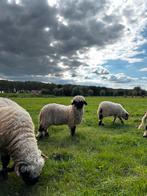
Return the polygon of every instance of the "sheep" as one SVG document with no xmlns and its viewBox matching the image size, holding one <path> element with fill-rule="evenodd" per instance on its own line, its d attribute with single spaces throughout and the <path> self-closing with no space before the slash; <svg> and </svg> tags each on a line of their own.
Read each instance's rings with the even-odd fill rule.
<svg viewBox="0 0 147 196">
<path fill-rule="evenodd" d="M 147 139 L 147 112 L 145 112 L 144 116 L 142 118 L 141 123 L 138 128 L 139 129 L 143 128 L 145 130 L 143 136 L 144 137 L 146 137 Z"/>
<path fill-rule="evenodd" d="M 49 126 L 54 125 L 60 125 L 67 124 L 70 129 L 71 135 L 72 136 L 74 136 L 75 135 L 76 125 L 80 124 L 82 120 L 84 109 L 84 105 L 87 105 L 87 102 L 86 102 L 84 97 L 79 95 L 78 95 L 74 97 L 71 102 L 71 105 L 66 106 L 66 105 L 59 104 L 55 103 L 48 104 L 43 107 L 40 112 L 39 119 L 39 128 L 37 136 L 39 138 L 41 138 L 45 136 L 48 136 L 48 134 L 47 130 Z"/>
<path fill-rule="evenodd" d="M 99 122 L 99 126 L 104 125 L 102 121 L 104 117 L 113 116 L 114 116 L 113 124 L 114 124 L 117 117 L 119 118 L 122 124 L 124 123 L 122 119 L 122 118 L 126 120 L 128 120 L 129 114 L 122 106 L 121 104 L 116 103 L 108 101 L 104 101 L 100 103 L 97 111 Z"/>
<path fill-rule="evenodd" d="M 0 172 L 0 176 L 3 180 L 4 179 L 8 177 L 8 172 L 15 171 L 17 175 L 21 177 L 26 184 L 31 185 L 35 184 L 38 180 L 41 172 L 44 165 L 44 159 L 41 154 L 41 152 L 38 148 L 37 142 L 34 131 L 34 125 L 30 116 L 28 112 L 16 103 L 6 98 L 0 98 L 0 156 L 2 164 L 2 169 Z M 10 159 L 12 159 L 14 163 L 13 167 L 8 169 L 8 165 L 10 161 Z"/>
</svg>

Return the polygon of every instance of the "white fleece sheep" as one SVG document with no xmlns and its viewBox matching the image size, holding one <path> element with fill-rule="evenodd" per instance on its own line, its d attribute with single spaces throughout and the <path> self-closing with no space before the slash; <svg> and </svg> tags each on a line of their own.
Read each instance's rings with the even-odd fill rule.
<svg viewBox="0 0 147 196">
<path fill-rule="evenodd" d="M 138 129 L 142 129 L 140 128 L 144 129 L 144 132 L 143 137 L 146 137 L 147 139 L 147 111 L 142 118 L 141 123 L 138 128 Z"/>
<path fill-rule="evenodd" d="M 102 121 L 104 117 L 113 116 L 114 118 L 113 122 L 114 124 L 117 117 L 120 119 L 121 123 L 124 123 L 122 119 L 122 118 L 126 120 L 128 120 L 129 114 L 122 106 L 121 104 L 116 103 L 108 101 L 104 101 L 100 103 L 97 111 L 99 121 L 99 125 L 103 125 Z"/>
<path fill-rule="evenodd" d="M 13 168 L 16 173 L 21 176 L 24 181 L 28 184 L 32 184 L 36 183 L 39 177 L 42 170 L 44 164 L 44 160 L 41 155 L 41 151 L 38 148 L 37 142 L 35 136 L 34 130 L 34 126 L 31 118 L 28 112 L 16 103 L 8 99 L 4 98 L 0 98 L 0 153 L 2 164 L 1 177 L 7 177 L 7 173 L 13 169 L 7 168 L 8 164 L 9 164 L 10 158 L 14 161 L 14 166 Z"/>
<path fill-rule="evenodd" d="M 39 121 L 40 126 L 39 128 L 39 132 L 37 136 L 38 137 L 40 138 L 44 136 L 48 136 L 48 134 L 47 130 L 49 126 L 54 125 L 61 125 L 66 124 L 69 126 L 71 133 L 72 136 L 74 136 L 76 128 L 76 125 L 80 124 L 82 120 L 84 109 L 83 105 L 87 105 L 87 104 L 84 97 L 82 96 L 75 96 L 72 101 L 71 105 L 68 106 L 54 103 L 45 105 L 41 110 L 40 112 Z"/>
</svg>

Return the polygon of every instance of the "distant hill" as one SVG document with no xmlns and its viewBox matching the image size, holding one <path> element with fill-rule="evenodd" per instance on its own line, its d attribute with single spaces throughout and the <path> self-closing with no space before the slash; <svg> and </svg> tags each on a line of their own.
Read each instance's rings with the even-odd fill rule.
<svg viewBox="0 0 147 196">
<path fill-rule="evenodd" d="M 44 95 L 66 96 L 73 96 L 79 94 L 86 96 L 147 96 L 147 91 L 142 89 L 139 87 L 135 87 L 132 89 L 116 89 L 104 87 L 90 86 L 73 85 L 69 84 L 63 85 L 60 84 L 46 83 L 31 81 L 24 81 L 26 82 L 16 81 L 0 80 L 0 92 L 3 93 L 30 93 Z"/>
</svg>

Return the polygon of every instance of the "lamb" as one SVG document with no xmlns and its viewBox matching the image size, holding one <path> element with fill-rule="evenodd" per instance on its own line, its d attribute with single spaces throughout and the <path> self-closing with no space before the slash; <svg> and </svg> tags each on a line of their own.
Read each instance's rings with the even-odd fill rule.
<svg viewBox="0 0 147 196">
<path fill-rule="evenodd" d="M 40 121 L 39 124 L 40 124 L 37 137 L 40 138 L 45 137 L 43 136 L 48 136 L 48 134 L 47 130 L 49 126 L 54 125 L 60 125 L 67 124 L 70 129 L 71 133 L 71 137 L 75 135 L 76 125 L 80 124 L 82 120 L 84 109 L 84 105 L 87 105 L 87 102 L 86 102 L 84 97 L 82 96 L 76 95 L 71 102 L 71 105 L 65 106 L 67 105 L 58 104 L 54 103 L 45 105 L 41 110 L 40 112 L 39 121 Z"/>
<path fill-rule="evenodd" d="M 141 123 L 138 128 L 139 129 L 143 128 L 145 130 L 143 136 L 144 137 L 146 137 L 147 139 L 147 112 L 145 112 L 144 116 L 142 118 Z"/>
<path fill-rule="evenodd" d="M 7 178 L 8 176 L 8 172 L 15 171 L 17 175 L 22 177 L 23 181 L 27 184 L 31 185 L 35 184 L 38 180 L 41 172 L 44 165 L 44 159 L 41 155 L 41 151 L 38 148 L 37 142 L 35 136 L 34 129 L 34 125 L 30 116 L 28 112 L 16 103 L 6 98 L 0 98 L 0 154 L 2 165 L 2 169 L 0 172 L 0 177 L 3 178 Z M 8 165 L 10 161 L 10 157 L 13 160 L 14 164 L 12 168 L 8 168 Z"/>
<path fill-rule="evenodd" d="M 102 121 L 104 117 L 113 116 L 114 116 L 113 124 L 114 124 L 117 117 L 119 118 L 122 124 L 124 123 L 122 119 L 122 118 L 126 120 L 128 120 L 129 114 L 122 106 L 121 104 L 116 103 L 108 101 L 104 101 L 100 103 L 97 111 L 98 116 L 99 120 L 99 126 L 104 125 Z"/>
</svg>

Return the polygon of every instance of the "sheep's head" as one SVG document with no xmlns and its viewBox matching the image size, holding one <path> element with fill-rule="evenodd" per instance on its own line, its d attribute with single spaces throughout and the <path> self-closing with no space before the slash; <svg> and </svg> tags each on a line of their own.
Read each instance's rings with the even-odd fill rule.
<svg viewBox="0 0 147 196">
<path fill-rule="evenodd" d="M 84 105 L 87 105 L 87 103 L 84 97 L 82 96 L 78 96 L 80 95 L 76 96 L 72 99 L 71 105 L 72 104 L 73 105 L 78 109 L 82 109 Z"/>
<path fill-rule="evenodd" d="M 128 120 L 129 116 L 130 115 L 126 112 L 125 111 L 122 115 L 122 118 L 126 120 Z"/>
<path fill-rule="evenodd" d="M 21 176 L 24 182 L 28 185 L 33 185 L 37 183 L 39 179 L 42 169 L 44 165 L 44 160 L 42 156 L 40 154 L 40 157 L 35 160 L 31 160 L 30 163 L 25 162 L 23 163 L 18 164 L 15 169 L 17 174 L 17 175 Z"/>
</svg>

